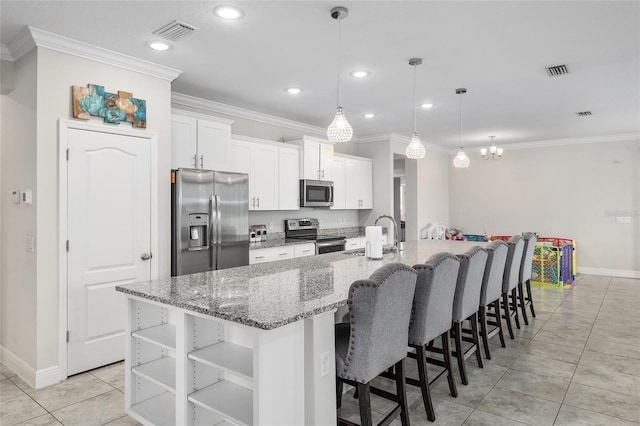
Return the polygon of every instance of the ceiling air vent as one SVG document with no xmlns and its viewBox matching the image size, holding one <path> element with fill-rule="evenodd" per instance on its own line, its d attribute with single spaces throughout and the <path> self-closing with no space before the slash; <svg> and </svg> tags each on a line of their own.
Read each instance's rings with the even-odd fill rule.
<svg viewBox="0 0 640 426">
<path fill-rule="evenodd" d="M 579 117 L 584 117 L 593 115 L 591 111 L 581 111 L 576 113 Z"/>
<path fill-rule="evenodd" d="M 195 31 L 199 30 L 198 28 L 189 24 L 175 20 L 170 23 L 155 31 L 153 33 L 165 39 L 169 40 L 174 41 Z"/>
<path fill-rule="evenodd" d="M 555 66 L 547 67 L 547 72 L 550 77 L 564 75 L 569 73 L 569 72 L 566 65 L 559 65 Z"/>
</svg>

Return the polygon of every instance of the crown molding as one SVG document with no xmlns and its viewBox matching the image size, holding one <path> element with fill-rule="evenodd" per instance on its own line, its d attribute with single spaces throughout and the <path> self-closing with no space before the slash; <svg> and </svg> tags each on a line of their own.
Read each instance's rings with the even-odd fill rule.
<svg viewBox="0 0 640 426">
<path fill-rule="evenodd" d="M 15 60 L 14 59 L 7 45 L 5 44 L 0 44 L 0 59 L 13 62 Z"/>
<path fill-rule="evenodd" d="M 178 70 L 100 47 L 32 27 L 27 27 L 10 41 L 8 48 L 12 57 L 16 60 L 25 54 L 35 46 L 46 48 L 68 54 L 136 72 L 169 81 L 175 80 L 183 71 Z"/>
<path fill-rule="evenodd" d="M 255 121 L 271 125 L 280 126 L 293 129 L 308 134 L 316 136 L 326 136 L 326 129 L 311 125 L 288 119 L 254 111 L 214 101 L 174 92 L 171 95 L 171 100 L 173 104 L 196 108 L 212 112 Z"/>
</svg>

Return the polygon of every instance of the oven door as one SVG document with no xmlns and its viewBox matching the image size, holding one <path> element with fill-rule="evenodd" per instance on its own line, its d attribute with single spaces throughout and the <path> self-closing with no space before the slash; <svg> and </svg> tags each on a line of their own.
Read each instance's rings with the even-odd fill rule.
<svg viewBox="0 0 640 426">
<path fill-rule="evenodd" d="M 300 193 L 301 207 L 328 207 L 333 206 L 333 182 L 329 181 L 307 180 L 300 180 Z"/>
<path fill-rule="evenodd" d="M 341 251 L 344 251 L 346 246 L 346 240 L 334 240 L 330 241 L 316 242 L 316 254 L 322 254 Z"/>
</svg>

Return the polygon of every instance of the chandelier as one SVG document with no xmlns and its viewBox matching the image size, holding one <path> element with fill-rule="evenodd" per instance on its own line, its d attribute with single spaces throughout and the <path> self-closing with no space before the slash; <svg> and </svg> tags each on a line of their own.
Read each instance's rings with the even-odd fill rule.
<svg viewBox="0 0 640 426">
<path fill-rule="evenodd" d="M 489 136 L 491 143 L 489 149 L 485 148 L 481 148 L 480 152 L 483 159 L 487 160 L 491 159 L 498 160 L 502 157 L 503 153 L 503 148 L 496 147 L 493 140 L 496 136 Z"/>
</svg>

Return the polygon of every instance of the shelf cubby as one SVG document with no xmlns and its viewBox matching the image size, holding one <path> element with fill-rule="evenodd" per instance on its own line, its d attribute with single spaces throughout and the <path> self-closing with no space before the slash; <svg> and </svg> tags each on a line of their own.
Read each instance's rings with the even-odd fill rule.
<svg viewBox="0 0 640 426">
<path fill-rule="evenodd" d="M 212 385 L 198 391 L 192 393 L 187 397 L 189 401 L 201 407 L 215 412 L 220 414 L 233 424 L 244 425 L 249 426 L 253 424 L 253 392 L 246 388 L 226 380 L 222 380 Z"/>
<path fill-rule="evenodd" d="M 176 407 L 175 396 L 168 392 L 163 392 L 163 393 L 143 401 L 137 403 L 131 406 L 133 414 L 151 424 L 162 426 L 174 426 L 176 417 Z"/>
<path fill-rule="evenodd" d="M 132 332 L 132 336 L 157 345 L 167 349 L 175 350 L 176 344 L 176 329 L 175 325 L 169 323 L 138 330 Z"/>
<path fill-rule="evenodd" d="M 134 367 L 132 367 L 132 372 L 137 375 L 153 382 L 161 386 L 173 394 L 175 394 L 176 382 L 176 363 L 174 358 L 166 356 Z"/>
<path fill-rule="evenodd" d="M 253 380 L 253 350 L 245 347 L 228 342 L 224 341 L 193 351 L 188 354 L 188 358 L 239 376 L 249 380 Z"/>
</svg>

